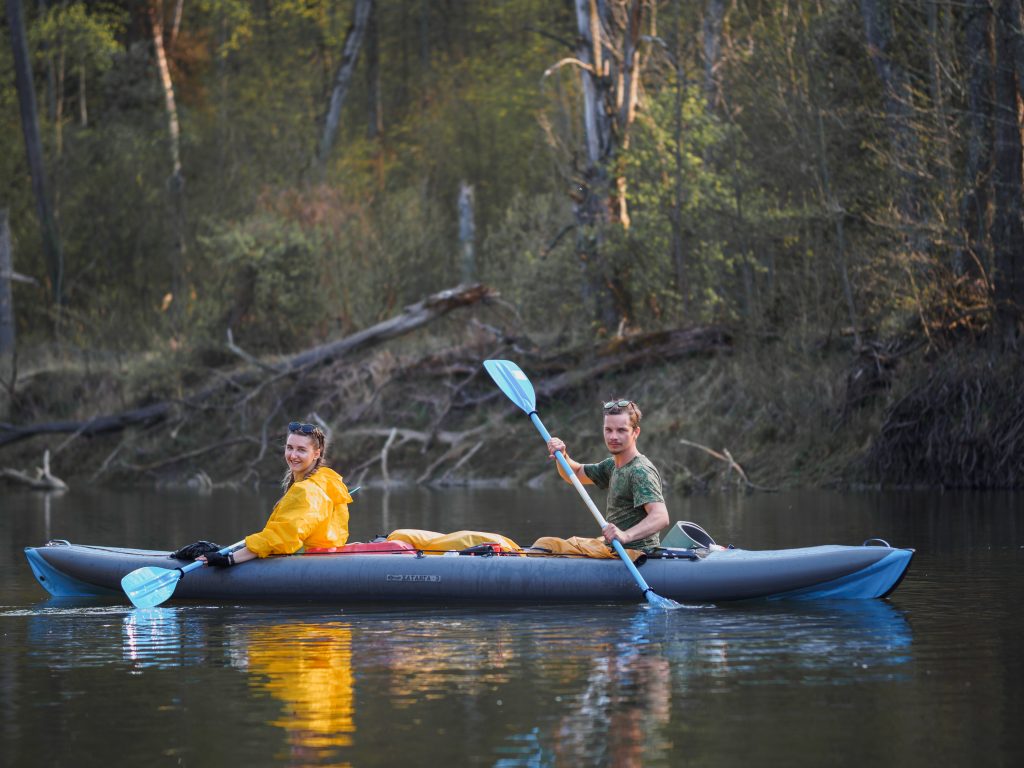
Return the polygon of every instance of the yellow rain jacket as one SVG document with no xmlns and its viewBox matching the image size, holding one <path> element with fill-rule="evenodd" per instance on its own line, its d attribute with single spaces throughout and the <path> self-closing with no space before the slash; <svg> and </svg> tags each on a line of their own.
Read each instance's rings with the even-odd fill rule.
<svg viewBox="0 0 1024 768">
<path fill-rule="evenodd" d="M 447 534 L 431 531 L 415 529 L 400 529 L 393 532 L 386 538 L 390 541 L 402 541 L 408 543 L 427 554 L 437 554 L 447 551 L 458 551 L 482 543 L 496 543 L 506 552 L 520 552 L 520 547 L 512 540 L 499 534 L 486 532 L 463 530 Z"/>
<path fill-rule="evenodd" d="M 323 548 L 340 547 L 347 543 L 349 518 L 348 505 L 352 498 L 340 475 L 328 467 L 320 467 L 314 474 L 299 482 L 293 484 L 275 506 L 263 531 L 247 536 L 245 540 L 246 547 L 261 558 L 274 554 L 292 554 L 304 546 Z"/>
</svg>

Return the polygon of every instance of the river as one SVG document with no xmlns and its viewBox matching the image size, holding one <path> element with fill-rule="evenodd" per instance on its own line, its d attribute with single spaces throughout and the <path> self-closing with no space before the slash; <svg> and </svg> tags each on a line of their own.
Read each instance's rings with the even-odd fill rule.
<svg viewBox="0 0 1024 768">
<path fill-rule="evenodd" d="M 21 550 L 56 537 L 76 542 L 170 549 L 204 537 L 228 544 L 262 525 L 274 500 L 272 493 L 216 492 L 208 495 L 76 490 L 57 497 L 2 488 L 0 492 L 0 634 L 0 734 L 3 766 L 220 765 L 287 766 L 621 766 L 1024 765 L 1024 617 L 1024 507 L 1016 494 L 806 492 L 671 499 L 672 518 L 699 521 L 721 542 L 758 550 L 830 543 L 858 544 L 872 536 L 918 549 L 908 577 L 886 601 L 829 601 L 687 607 L 667 614 L 637 604 L 452 607 L 439 606 L 247 605 L 173 602 L 143 611 L 117 600 L 52 601 L 34 580 Z M 525 545 L 540 535 L 593 534 L 594 522 L 569 487 L 542 491 L 482 490 L 364 490 L 352 508 L 352 540 L 399 528 L 496 530 Z"/>
</svg>

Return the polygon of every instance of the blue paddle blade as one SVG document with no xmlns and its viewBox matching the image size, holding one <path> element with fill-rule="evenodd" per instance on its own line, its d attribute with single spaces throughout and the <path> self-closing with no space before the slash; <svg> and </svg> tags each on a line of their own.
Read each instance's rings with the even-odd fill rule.
<svg viewBox="0 0 1024 768">
<path fill-rule="evenodd" d="M 179 570 L 148 566 L 136 570 L 124 576 L 120 584 L 134 606 L 141 608 L 156 607 L 171 597 L 182 574 Z"/>
<path fill-rule="evenodd" d="M 503 393 L 519 407 L 528 414 L 535 412 L 535 392 L 532 384 L 527 376 L 515 363 L 505 360 L 486 360 L 484 364 L 485 369 Z"/>
</svg>

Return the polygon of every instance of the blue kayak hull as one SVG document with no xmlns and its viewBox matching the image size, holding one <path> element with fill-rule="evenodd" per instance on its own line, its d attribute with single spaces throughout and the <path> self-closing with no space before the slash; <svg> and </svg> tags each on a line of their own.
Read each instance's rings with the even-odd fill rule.
<svg viewBox="0 0 1024 768">
<path fill-rule="evenodd" d="M 571 602 L 636 601 L 641 598 L 635 582 L 621 561 L 542 556 L 533 557 L 499 556 L 426 556 L 406 554 L 312 554 L 269 558 L 226 569 L 204 568 L 189 573 L 175 586 L 174 599 L 244 601 L 335 602 Z M 911 561 L 914 550 L 879 546 L 829 546 L 763 551 L 733 549 L 713 552 L 697 559 L 649 559 L 638 568 L 656 594 L 687 603 L 712 603 L 741 600 L 814 599 L 869 599 L 886 597 L 902 581 Z M 127 573 L 148 566 L 170 569 L 186 565 L 166 552 L 52 542 L 46 546 L 25 548 L 28 563 L 39 583 L 54 597 L 123 596 L 119 582 Z"/>
</svg>

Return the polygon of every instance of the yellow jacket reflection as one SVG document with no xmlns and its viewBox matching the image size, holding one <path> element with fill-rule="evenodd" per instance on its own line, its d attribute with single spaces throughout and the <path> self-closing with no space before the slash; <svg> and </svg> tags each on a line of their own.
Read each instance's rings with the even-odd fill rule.
<svg viewBox="0 0 1024 768">
<path fill-rule="evenodd" d="M 321 467 L 313 474 L 293 485 L 276 505 L 263 531 L 246 537 L 245 544 L 250 551 L 262 558 L 272 554 L 293 554 L 304 546 L 322 548 L 341 547 L 348 541 L 349 504 L 352 498 L 340 475 L 328 467 Z"/>
<path fill-rule="evenodd" d="M 249 635 L 248 655 L 249 671 L 263 678 L 254 680 L 255 686 L 266 691 L 286 705 L 282 716 L 270 724 L 285 728 L 293 745 L 316 749 L 351 745 L 355 729 L 352 663 L 352 634 L 350 629 L 339 623 L 314 624 L 292 623 L 254 629 Z"/>
</svg>

